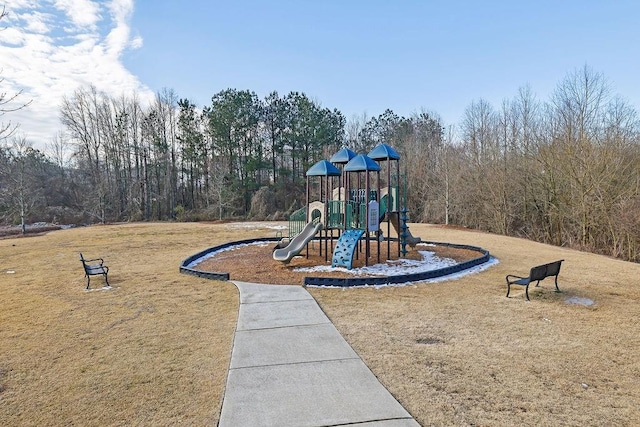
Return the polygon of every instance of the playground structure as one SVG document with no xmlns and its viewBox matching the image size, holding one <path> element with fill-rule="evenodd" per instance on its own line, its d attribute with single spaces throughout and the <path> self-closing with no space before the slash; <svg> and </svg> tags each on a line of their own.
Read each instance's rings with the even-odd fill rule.
<svg viewBox="0 0 640 427">
<path fill-rule="evenodd" d="M 407 188 L 406 175 L 400 173 L 400 156 L 389 145 L 381 144 L 373 149 L 368 155 L 359 155 L 346 148 L 340 150 L 328 160 L 320 160 L 306 171 L 306 205 L 292 214 L 289 220 L 289 237 L 257 238 L 227 243 L 204 250 L 185 259 L 180 266 L 180 272 L 216 280 L 230 280 L 230 273 L 201 269 L 196 266 L 201 260 L 220 251 L 251 243 L 277 243 L 272 255 L 273 259 L 286 264 L 306 249 L 306 257 L 316 260 L 319 254 L 327 263 L 331 252 L 331 266 L 352 269 L 355 257 L 360 257 L 355 264 L 368 266 L 370 259 L 376 256 L 378 265 L 382 251 L 391 260 L 392 256 L 406 257 L 408 251 L 407 246 L 412 247 L 421 242 L 420 238 L 412 236 L 407 225 Z M 398 285 L 429 280 L 462 272 L 491 261 L 489 252 L 479 247 L 439 242 L 424 242 L 431 245 L 476 252 L 476 256 L 456 264 L 434 269 L 419 271 L 408 270 L 401 274 L 377 275 L 359 275 L 352 277 L 319 275 L 304 277 L 303 285 L 338 287 Z M 294 269 L 283 268 L 274 270 L 289 271 Z M 372 244 L 377 246 L 377 251 L 371 249 Z M 386 245 L 386 251 L 381 250 L 381 245 Z"/>
<path fill-rule="evenodd" d="M 369 265 L 372 242 L 377 245 L 377 262 L 380 263 L 380 244 L 387 244 L 387 254 L 391 255 L 391 228 L 395 230 L 398 257 L 404 257 L 408 251 L 407 246 L 414 247 L 421 240 L 411 235 L 407 225 L 407 190 L 406 175 L 400 174 L 400 155 L 388 144 L 379 144 L 367 155 L 355 153 L 346 147 L 340 150 L 328 160 L 322 160 L 313 165 L 306 173 L 306 206 L 292 214 L 289 220 L 289 238 L 278 245 L 272 254 L 275 260 L 287 263 L 306 248 L 311 244 L 319 243 L 320 254 L 328 262 L 329 250 L 333 251 L 331 262 L 332 267 L 352 268 L 353 259 L 361 254 L 365 257 L 365 265 Z"/>
</svg>

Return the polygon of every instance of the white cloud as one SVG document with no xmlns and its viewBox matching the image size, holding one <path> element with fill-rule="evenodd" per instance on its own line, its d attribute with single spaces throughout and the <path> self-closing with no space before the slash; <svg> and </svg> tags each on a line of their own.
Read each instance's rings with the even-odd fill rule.
<svg viewBox="0 0 640 427">
<path fill-rule="evenodd" d="M 20 31 L 14 28 L 7 28 L 2 31 L 0 38 L 3 44 L 18 45 L 24 43 L 25 39 L 24 34 Z"/>
<path fill-rule="evenodd" d="M 107 44 L 107 51 L 110 55 L 119 56 L 129 43 L 130 41 L 129 36 L 130 30 L 128 24 L 133 7 L 133 2 L 130 0 L 115 0 L 110 3 L 109 8 L 113 17 L 115 25 L 109 33 L 106 40 Z"/>
<path fill-rule="evenodd" d="M 18 10 L 24 8 L 34 8 L 38 5 L 38 0 L 8 0 L 3 3 L 5 4 L 7 9 L 10 10 Z"/>
<path fill-rule="evenodd" d="M 24 17 L 27 22 L 27 26 L 25 30 L 28 32 L 44 34 L 48 32 L 49 28 L 46 23 L 49 19 L 49 15 L 36 12 Z"/>
<path fill-rule="evenodd" d="M 139 36 L 135 36 L 131 41 L 130 46 L 133 50 L 141 48 L 143 45 L 143 38 Z"/>
<path fill-rule="evenodd" d="M 116 97 L 138 93 L 141 100 L 153 99 L 154 94 L 123 66 L 121 55 L 127 50 L 142 47 L 142 37 L 131 37 L 130 21 L 135 3 L 131 0 L 92 1 L 88 0 L 15 0 L 7 3 L 8 16 L 2 23 L 8 28 L 0 33 L 0 78 L 5 79 L 0 84 L 0 92 L 12 94 L 22 89 L 21 102 L 31 101 L 31 105 L 23 110 L 5 115 L 1 120 L 20 124 L 20 131 L 40 149 L 63 128 L 59 120 L 59 106 L 64 95 L 69 96 L 79 87 L 93 85 L 99 90 Z"/>
<path fill-rule="evenodd" d="M 55 0 L 54 4 L 56 8 L 64 12 L 76 26 L 81 27 L 95 28 L 100 19 L 100 13 L 99 15 L 100 8 L 98 2 L 94 2 L 89 0 Z"/>
</svg>

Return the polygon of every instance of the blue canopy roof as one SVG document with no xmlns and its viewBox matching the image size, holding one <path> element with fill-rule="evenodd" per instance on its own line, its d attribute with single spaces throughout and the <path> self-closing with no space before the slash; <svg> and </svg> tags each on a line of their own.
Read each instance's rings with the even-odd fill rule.
<svg viewBox="0 0 640 427">
<path fill-rule="evenodd" d="M 357 156 L 350 160 L 344 168 L 344 171 L 350 172 L 371 171 L 378 171 L 382 168 L 373 160 L 369 157 L 362 154 L 357 155 Z"/>
<path fill-rule="evenodd" d="M 377 146 L 373 149 L 372 148 L 371 152 L 367 155 L 374 160 L 399 160 L 400 156 L 393 148 L 386 144 L 382 143 Z"/>
<path fill-rule="evenodd" d="M 352 158 L 356 156 L 356 153 L 351 150 L 348 148 L 343 148 L 337 152 L 330 158 L 330 162 L 336 164 L 345 164 L 349 162 Z"/>
<path fill-rule="evenodd" d="M 333 164 L 326 160 L 321 160 L 315 164 L 306 172 L 306 176 L 340 176 L 341 174 L 340 170 L 333 165 Z"/>
</svg>

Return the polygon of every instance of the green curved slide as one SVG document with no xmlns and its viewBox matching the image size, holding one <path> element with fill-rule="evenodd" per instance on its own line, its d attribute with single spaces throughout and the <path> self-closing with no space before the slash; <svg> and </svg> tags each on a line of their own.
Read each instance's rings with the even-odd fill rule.
<svg viewBox="0 0 640 427">
<path fill-rule="evenodd" d="M 276 249 L 273 253 L 273 259 L 281 262 L 288 263 L 295 256 L 299 254 L 306 245 L 316 234 L 323 226 L 319 223 L 309 222 L 302 231 L 302 232 L 295 236 L 287 246 L 280 249 Z"/>
</svg>

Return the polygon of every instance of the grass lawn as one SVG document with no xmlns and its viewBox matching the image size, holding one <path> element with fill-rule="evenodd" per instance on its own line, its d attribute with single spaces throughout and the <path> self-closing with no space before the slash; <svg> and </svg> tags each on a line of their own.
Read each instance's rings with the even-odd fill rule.
<svg viewBox="0 0 640 427">
<path fill-rule="evenodd" d="M 52 232 L 41 236 L 0 240 L 0 425 L 101 425 L 216 425 L 220 410 L 238 309 L 238 294 L 234 284 L 191 277 L 177 272 L 182 259 L 206 247 L 234 239 L 223 227 L 200 224 L 135 224 L 86 227 Z M 80 250 L 86 258 L 103 257 L 110 268 L 109 280 L 114 289 L 85 291 L 86 282 L 78 254 Z M 100 288 L 104 283 L 102 276 L 92 276 L 91 288 Z"/>
<path fill-rule="evenodd" d="M 572 425 L 577 426 L 640 425 L 640 265 L 509 237 L 416 224 L 411 226 L 412 233 L 425 239 L 477 245 L 489 250 L 501 263 L 485 271 L 453 281 L 396 288 L 339 290 L 314 289 L 310 291 L 343 335 L 377 376 L 422 425 Z M 506 298 L 505 274 L 527 275 L 531 266 L 565 258 L 559 278 L 560 293 L 554 293 L 553 279 L 544 280 L 538 288 L 530 287 L 531 302 L 526 302 L 523 287 L 512 287 L 511 298 Z M 570 297 L 586 298 L 595 302 L 592 306 L 566 304 Z"/>
<path fill-rule="evenodd" d="M 640 282 L 640 265 L 503 236 L 414 224 L 410 231 L 423 239 L 477 245 L 489 250 L 501 262 L 488 270 L 453 281 L 376 289 L 309 289 L 332 321 L 376 375 L 422 425 L 640 425 Z M 238 293 L 231 283 L 211 281 L 178 273 L 178 265 L 184 258 L 207 247 L 228 241 L 274 236 L 274 230 L 230 224 L 136 223 L 61 230 L 33 237 L 0 239 L 0 425 L 217 425 L 237 317 Z M 530 288 L 531 302 L 526 302 L 521 287 L 512 287 L 512 298 L 506 299 L 505 274 L 527 274 L 530 266 L 565 258 L 559 280 L 560 294 L 553 292 L 553 281 L 548 279 L 538 288 Z M 103 257 L 110 270 L 111 290 L 87 290 L 77 252 L 82 251 L 86 258 Z M 594 300 L 592 307 L 566 303 L 571 296 Z M 101 288 L 104 279 L 94 275 L 91 288 Z"/>
</svg>

